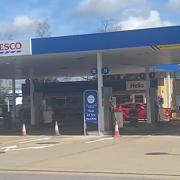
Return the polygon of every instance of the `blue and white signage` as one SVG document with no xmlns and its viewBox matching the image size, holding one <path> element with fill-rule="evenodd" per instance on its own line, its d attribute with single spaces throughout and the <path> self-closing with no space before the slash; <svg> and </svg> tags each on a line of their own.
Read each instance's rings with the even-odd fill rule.
<svg viewBox="0 0 180 180">
<path fill-rule="evenodd" d="M 101 71 L 102 74 L 105 75 L 109 74 L 109 68 L 107 67 L 103 67 Z M 97 68 L 92 68 L 91 71 L 92 76 L 93 75 L 97 75 Z"/>
<path fill-rule="evenodd" d="M 159 96 L 158 99 L 160 107 L 161 106 L 164 104 L 164 100 L 162 96 Z"/>
<path fill-rule="evenodd" d="M 92 76 L 93 75 L 97 75 L 97 68 L 92 68 L 91 71 Z"/>
<path fill-rule="evenodd" d="M 155 72 L 150 72 L 149 74 L 149 78 L 152 79 L 154 79 L 156 75 Z"/>
<path fill-rule="evenodd" d="M 141 80 L 145 80 L 146 78 L 146 74 L 144 73 L 140 73 L 139 77 Z"/>
<path fill-rule="evenodd" d="M 98 121 L 98 104 L 97 91 L 93 90 L 86 90 L 84 93 L 84 98 L 83 96 L 84 102 L 83 101 L 84 105 L 84 120 L 87 124 L 87 122 L 90 123 L 97 123 Z"/>
<path fill-rule="evenodd" d="M 102 74 L 105 75 L 109 74 L 109 68 L 107 67 L 103 67 L 102 70 Z"/>
</svg>

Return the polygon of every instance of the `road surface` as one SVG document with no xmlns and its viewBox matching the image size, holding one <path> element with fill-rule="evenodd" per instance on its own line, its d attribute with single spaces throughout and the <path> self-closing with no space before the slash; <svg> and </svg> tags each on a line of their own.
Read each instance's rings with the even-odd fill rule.
<svg viewBox="0 0 180 180">
<path fill-rule="evenodd" d="M 81 136 L 27 136 L 23 137 L 19 136 L 0 136 L 0 175 L 5 177 L 0 178 L 0 179 L 5 180 L 9 178 L 17 176 L 16 179 L 20 180 L 23 176 L 28 176 L 24 179 L 36 179 L 31 177 L 33 176 L 37 176 L 38 179 L 48 180 L 49 177 L 58 178 L 62 176 L 65 180 L 72 177 L 71 174 L 75 180 L 80 178 L 86 175 L 91 180 L 91 178 L 100 179 L 100 176 L 104 176 L 104 178 L 115 179 L 120 179 L 120 177 L 124 179 L 153 179 L 180 179 L 180 136 L 148 136 L 145 135 L 141 136 L 121 136 L 120 138 L 116 138 L 105 136 L 89 136 L 85 137 Z M 36 175 L 30 173 L 38 172 Z M 41 173 L 48 173 L 47 175 L 41 174 Z M 63 177 L 62 173 L 66 173 Z M 77 176 L 79 172 L 81 176 Z"/>
</svg>

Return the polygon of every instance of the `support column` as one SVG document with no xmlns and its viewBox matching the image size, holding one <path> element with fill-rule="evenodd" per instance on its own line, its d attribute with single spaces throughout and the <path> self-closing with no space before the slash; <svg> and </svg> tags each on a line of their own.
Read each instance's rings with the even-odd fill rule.
<svg viewBox="0 0 180 180">
<path fill-rule="evenodd" d="M 171 94 L 171 83 L 170 74 L 168 71 L 167 76 L 167 108 L 171 108 L 171 99 L 172 101 L 171 97 L 172 99 Z"/>
<path fill-rule="evenodd" d="M 150 69 L 146 68 L 146 97 L 147 111 L 147 123 L 150 124 L 151 124 L 152 120 L 151 113 L 151 105 L 150 90 L 150 81 L 149 74 L 149 70 Z"/>
<path fill-rule="evenodd" d="M 98 133 L 100 136 L 101 132 L 102 131 L 104 130 L 104 115 L 103 100 L 102 94 L 103 84 L 103 79 L 101 69 L 102 71 L 102 54 L 103 53 L 99 52 L 97 54 L 97 72 L 98 88 Z"/>
<path fill-rule="evenodd" d="M 15 84 L 16 86 L 15 82 L 15 78 L 13 78 L 12 81 L 12 96 L 13 100 L 12 98 L 13 105 L 13 109 L 12 120 L 15 121 L 16 119 L 16 89 Z"/>
<path fill-rule="evenodd" d="M 31 125 L 35 125 L 35 116 L 34 101 L 34 89 L 33 76 L 33 72 L 31 68 L 30 73 L 30 107 L 31 121 Z"/>
</svg>

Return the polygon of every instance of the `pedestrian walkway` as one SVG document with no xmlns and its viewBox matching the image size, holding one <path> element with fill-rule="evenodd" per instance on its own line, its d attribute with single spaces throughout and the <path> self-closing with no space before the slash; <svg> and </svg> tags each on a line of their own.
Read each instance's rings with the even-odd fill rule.
<svg viewBox="0 0 180 180">
<path fill-rule="evenodd" d="M 127 126 L 122 129 L 121 130 L 121 134 L 124 135 L 180 135 L 180 121 L 178 120 L 171 120 L 173 121 L 159 122 L 153 125 L 152 124 L 148 124 L 144 122 L 145 123 L 139 123 L 139 126 L 137 127 L 133 127 Z"/>
<path fill-rule="evenodd" d="M 163 122 L 159 122 L 153 125 L 143 122 L 139 123 L 138 127 L 125 126 L 122 128 L 120 128 L 120 134 L 123 135 L 180 135 L 180 120 L 171 120 L 173 121 Z M 30 126 L 26 126 L 26 130 L 28 135 L 54 135 L 54 127 L 51 125 L 40 125 L 38 126 L 32 127 Z M 9 128 L 11 129 L 0 128 L 0 135 L 22 135 L 22 127 L 18 126 L 20 127 Z M 70 125 L 68 129 L 64 129 L 61 127 L 59 127 L 60 134 L 63 135 L 84 135 L 83 130 L 76 130 L 72 128 Z M 113 132 L 112 135 L 114 134 Z"/>
</svg>

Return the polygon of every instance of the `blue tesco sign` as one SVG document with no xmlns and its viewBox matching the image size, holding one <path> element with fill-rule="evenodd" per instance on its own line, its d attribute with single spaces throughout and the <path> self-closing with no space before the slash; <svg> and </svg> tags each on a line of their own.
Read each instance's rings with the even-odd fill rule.
<svg viewBox="0 0 180 180">
<path fill-rule="evenodd" d="M 83 101 L 84 105 L 84 121 L 87 123 L 97 123 L 98 121 L 98 106 L 97 91 L 93 90 L 86 90 L 84 93 L 84 98 L 83 96 L 84 103 Z"/>
</svg>

